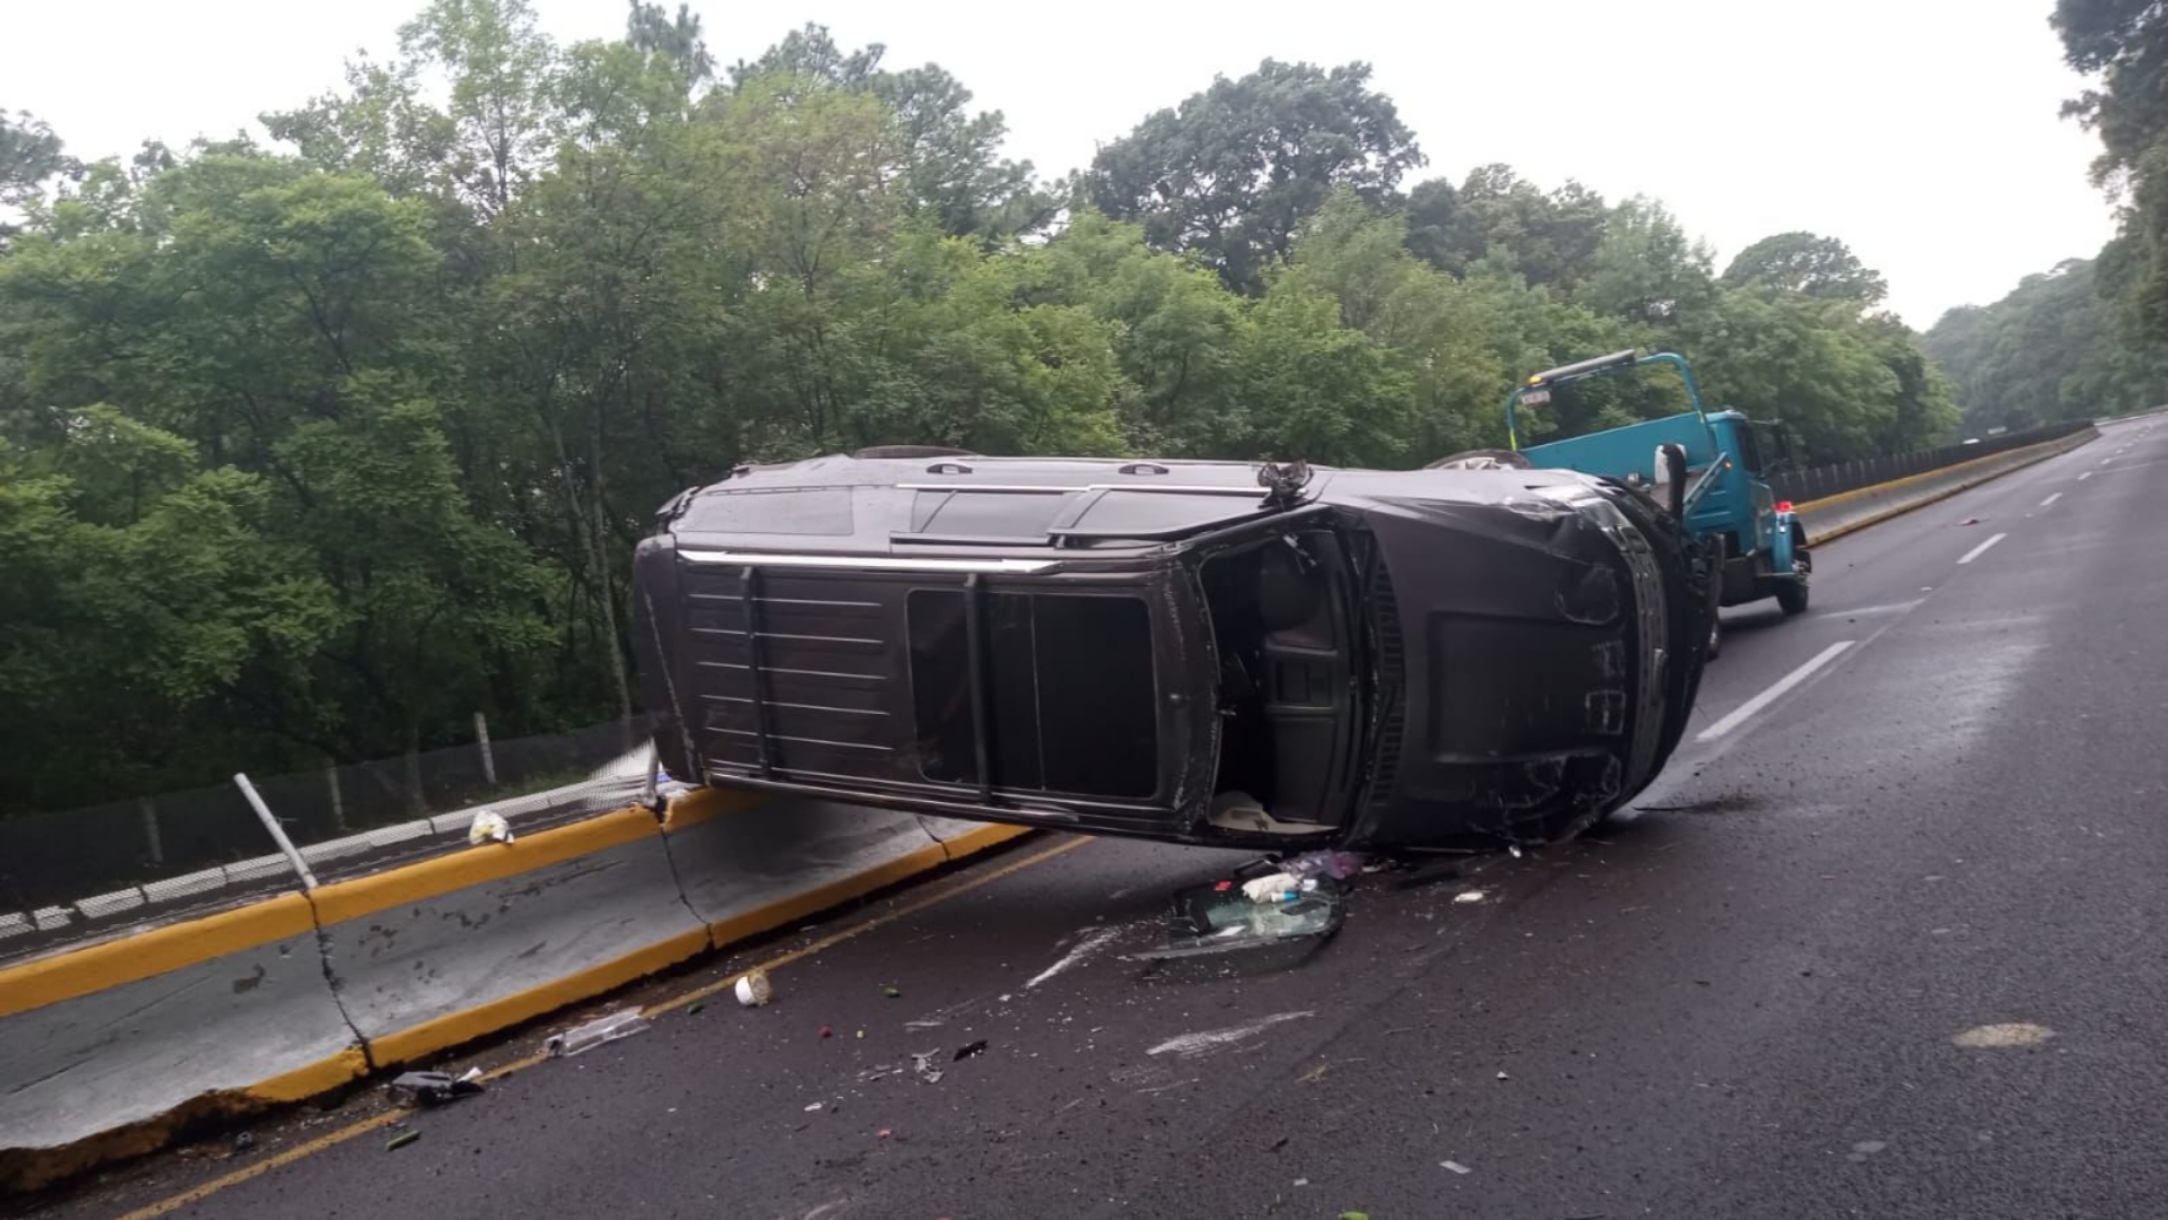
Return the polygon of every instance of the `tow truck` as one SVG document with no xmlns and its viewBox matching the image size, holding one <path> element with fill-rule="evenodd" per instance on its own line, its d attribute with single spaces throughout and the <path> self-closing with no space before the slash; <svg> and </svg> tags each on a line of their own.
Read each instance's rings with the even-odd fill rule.
<svg viewBox="0 0 2168 1220">
<path fill-rule="evenodd" d="M 1511 391 L 1504 406 L 1511 450 L 1532 467 L 1568 469 L 1646 486 L 1684 477 L 1685 494 L 1673 497 L 1688 536 L 1702 541 L 1719 577 L 1711 583 L 1719 605 L 1732 606 L 1773 598 L 1787 617 L 1808 609 L 1813 560 L 1805 531 L 1790 502 L 1777 499 L 1769 483 L 1755 423 L 1736 409 L 1706 410 L 1700 387 L 1686 358 L 1663 350 L 1645 355 L 1630 348 L 1536 373 Z M 1675 371 L 1683 383 L 1691 410 L 1602 431 L 1523 446 L 1521 412 L 1547 405 L 1560 387 L 1587 379 L 1636 373 L 1658 367 Z M 1714 657 L 1719 644 L 1714 613 L 1708 651 Z"/>
</svg>

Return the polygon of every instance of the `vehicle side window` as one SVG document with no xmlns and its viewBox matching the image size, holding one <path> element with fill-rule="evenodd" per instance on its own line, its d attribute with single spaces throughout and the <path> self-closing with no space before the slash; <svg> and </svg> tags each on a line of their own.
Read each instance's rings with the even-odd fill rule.
<svg viewBox="0 0 2168 1220">
<path fill-rule="evenodd" d="M 1765 468 L 1754 430 L 1746 421 L 1733 421 L 1742 462 L 1747 472 L 1758 475 L 1764 472 Z"/>
<path fill-rule="evenodd" d="M 996 593 L 985 596 L 989 752 L 998 786 L 1140 799 L 1155 793 L 1158 776 L 1157 723 L 1151 624 L 1147 604 L 1134 597 Z M 915 590 L 908 603 L 912 693 L 921 770 L 927 779 L 973 784 L 979 780 L 969 685 L 969 644 L 962 591 Z"/>
</svg>

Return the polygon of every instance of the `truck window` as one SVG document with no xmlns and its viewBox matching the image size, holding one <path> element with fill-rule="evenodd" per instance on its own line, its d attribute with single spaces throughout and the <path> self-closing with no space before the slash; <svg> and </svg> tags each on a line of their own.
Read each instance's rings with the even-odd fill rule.
<svg viewBox="0 0 2168 1220">
<path fill-rule="evenodd" d="M 1742 464 L 1747 472 L 1758 475 L 1763 473 L 1765 469 L 1753 426 L 1745 419 L 1733 421 Z"/>
<path fill-rule="evenodd" d="M 989 746 L 996 784 L 1003 789 L 1034 789 L 1114 797 L 1149 798 L 1158 787 L 1157 722 L 1150 615 L 1145 602 L 1134 597 L 996 593 L 986 595 Z M 970 666 L 962 591 L 915 590 L 908 601 L 912 694 L 921 771 L 930 781 L 978 783 L 968 678 Z"/>
</svg>

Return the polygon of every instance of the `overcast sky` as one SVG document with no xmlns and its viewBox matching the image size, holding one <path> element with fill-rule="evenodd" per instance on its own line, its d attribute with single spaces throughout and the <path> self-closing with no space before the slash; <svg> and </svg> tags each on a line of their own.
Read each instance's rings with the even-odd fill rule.
<svg viewBox="0 0 2168 1220">
<path fill-rule="evenodd" d="M 2057 113 L 2082 82 L 2062 65 L 2044 0 L 1825 0 L 1806 6 L 1734 0 L 1432 0 L 1401 13 L 1361 5 L 1107 1 L 1091 4 L 781 0 L 741 5 L 699 0 L 711 47 L 723 63 L 753 56 L 795 25 L 824 22 L 844 45 L 885 42 L 891 66 L 938 61 L 1010 121 L 1010 153 L 1055 174 L 1089 161 L 1096 143 L 1121 135 L 1145 114 L 1270 57 L 1330 64 L 1366 59 L 1431 159 L 1425 172 L 1459 179 L 1474 165 L 1504 160 L 1547 187 L 1571 175 L 1614 199 L 1642 193 L 1660 198 L 1725 259 L 1758 236 L 1798 228 L 1839 236 L 1891 282 L 1891 305 L 1922 329 L 1952 305 L 1993 301 L 2025 275 L 2095 251 L 2112 230 L 2111 208 L 2085 179 L 2096 141 Z M 293 104 L 339 83 L 342 60 L 359 47 L 384 56 L 421 1 L 116 0 L 84 5 L 27 2 L 12 6 L 0 52 L 0 106 L 46 117 L 80 157 L 128 154 L 147 136 L 177 144 L 250 126 L 259 111 Z M 534 0 L 544 27 L 562 42 L 622 31 L 623 0 Z"/>
</svg>

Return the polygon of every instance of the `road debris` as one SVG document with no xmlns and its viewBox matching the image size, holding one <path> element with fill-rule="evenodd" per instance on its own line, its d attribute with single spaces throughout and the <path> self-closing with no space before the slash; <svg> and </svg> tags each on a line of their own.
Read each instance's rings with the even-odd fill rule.
<svg viewBox="0 0 2168 1220">
<path fill-rule="evenodd" d="M 1287 901 L 1299 895 L 1301 879 L 1290 873 L 1282 871 L 1255 878 L 1242 884 L 1242 891 L 1249 900 L 1256 903 Z"/>
<path fill-rule="evenodd" d="M 506 819 L 500 814 L 492 810 L 485 809 L 477 812 L 471 823 L 467 837 L 470 846 L 479 846 L 490 841 L 508 845 L 514 842 L 514 835 Z"/>
<path fill-rule="evenodd" d="M 931 1066 L 934 1059 L 942 1053 L 938 1048 L 927 1052 L 912 1054 L 913 1068 L 919 1078 L 927 1084 L 938 1084 L 945 1072 Z"/>
<path fill-rule="evenodd" d="M 899 987 L 892 983 L 882 985 L 882 993 L 886 998 L 893 999 L 900 998 L 902 994 Z"/>
<path fill-rule="evenodd" d="M 975 1057 L 985 1052 L 989 1046 L 988 1040 L 982 1039 L 968 1044 L 958 1049 L 954 1054 L 952 1062 L 958 1062 Z"/>
<path fill-rule="evenodd" d="M 456 1078 L 447 1073 L 436 1071 L 412 1071 L 401 1074 L 387 1085 L 387 1091 L 396 1099 L 408 1101 L 423 1107 L 432 1107 L 448 1103 L 459 1098 L 484 1092 L 477 1070 Z"/>
<path fill-rule="evenodd" d="M 1970 1049 L 2018 1047 L 2036 1045 L 2056 1036 L 2048 1027 L 2032 1023 L 2001 1023 L 1978 1026 L 1959 1032 L 1951 1039 L 1954 1045 Z"/>
<path fill-rule="evenodd" d="M 406 1130 L 393 1135 L 386 1143 L 385 1147 L 387 1152 L 397 1151 L 414 1143 L 421 1138 L 421 1132 L 417 1130 Z"/>
<path fill-rule="evenodd" d="M 808 1113 L 819 1112 L 823 1109 L 823 1102 L 816 1101 L 804 1107 L 804 1111 Z"/>
<path fill-rule="evenodd" d="M 1128 960 L 1163 966 L 1188 958 L 1208 959 L 1198 963 L 1224 973 L 1230 969 L 1271 969 L 1289 967 L 1316 949 L 1342 925 L 1347 889 L 1343 882 L 1325 879 L 1278 902 L 1257 901 L 1222 884 L 1202 884 L 1175 893 L 1166 947 L 1131 955 Z"/>
<path fill-rule="evenodd" d="M 821 1025 L 818 1031 L 818 1037 L 823 1040 L 831 1039 L 833 1036 L 833 1027 L 826 1025 Z"/>
<path fill-rule="evenodd" d="M 1317 879 L 1348 880 L 1367 870 L 1365 858 L 1354 853 L 1337 850 L 1319 850 L 1305 853 L 1282 862 L 1282 870 L 1301 879 Z"/>
<path fill-rule="evenodd" d="M 1440 1161 L 1440 1166 L 1457 1175 L 1467 1175 L 1472 1173 L 1472 1168 L 1453 1160 Z"/>
<path fill-rule="evenodd" d="M 763 1007 L 772 1000 L 774 993 L 773 984 L 764 971 L 754 970 L 740 976 L 735 985 L 734 991 L 737 1001 L 744 1007 Z"/>
<path fill-rule="evenodd" d="M 236 1153 L 248 1151 L 253 1148 L 256 1139 L 252 1131 L 242 1131 L 235 1134 L 231 1140 L 231 1148 Z"/>
<path fill-rule="evenodd" d="M 545 1052 L 553 1057 L 570 1057 L 600 1045 L 646 1031 L 651 1023 L 638 1007 L 611 1013 L 558 1034 L 552 1035 L 545 1041 Z"/>
<path fill-rule="evenodd" d="M 1453 900 L 1456 904 L 1473 904 L 1483 902 L 1486 897 L 1485 892 L 1479 889 L 1462 891 L 1456 895 Z"/>
<path fill-rule="evenodd" d="M 1505 1071 L 1502 1070 L 1496 1073 L 1496 1080 L 1505 1081 L 1510 1079 L 1509 1074 Z"/>
</svg>

